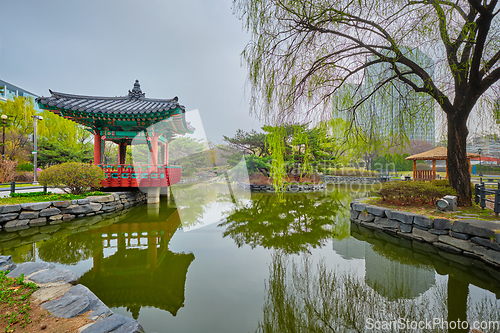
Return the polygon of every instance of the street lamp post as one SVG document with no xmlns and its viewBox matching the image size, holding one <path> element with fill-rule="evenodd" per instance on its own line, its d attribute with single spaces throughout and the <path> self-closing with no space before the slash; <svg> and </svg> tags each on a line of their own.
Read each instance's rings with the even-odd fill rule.
<svg viewBox="0 0 500 333">
<path fill-rule="evenodd" d="M 31 117 L 33 117 L 33 128 L 34 126 L 33 140 L 34 146 L 32 154 L 34 155 L 34 178 L 33 185 L 38 185 L 37 176 L 37 120 L 43 120 L 43 116 L 35 116 L 37 115 Z"/>
<path fill-rule="evenodd" d="M 3 136 L 2 153 L 2 159 L 6 158 L 5 157 L 5 131 L 6 121 L 8 117 L 9 116 L 2 114 L 4 115 L 1 115 L 2 120 L 3 124 Z"/>
</svg>

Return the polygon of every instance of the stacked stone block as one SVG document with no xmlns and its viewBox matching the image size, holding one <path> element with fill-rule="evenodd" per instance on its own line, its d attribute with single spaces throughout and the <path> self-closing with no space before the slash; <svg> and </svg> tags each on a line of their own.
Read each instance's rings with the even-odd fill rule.
<svg viewBox="0 0 500 333">
<path fill-rule="evenodd" d="M 75 200 L 44 202 L 30 203 L 0 206 L 0 230 L 4 230 L 8 232 L 19 232 L 23 230 L 31 228 L 57 224 L 71 220 L 77 217 L 91 216 L 121 210 L 142 203 L 146 200 L 146 195 L 138 191 L 136 192 L 122 192 L 99 196 L 90 196 L 84 199 Z"/>
<path fill-rule="evenodd" d="M 400 236 L 413 241 L 414 247 L 422 248 L 421 242 L 432 244 L 433 251 L 448 259 L 464 262 L 463 257 L 477 259 L 500 268 L 500 222 L 471 219 L 453 220 L 440 218 L 432 219 L 428 217 L 407 212 L 394 210 L 362 203 L 354 200 L 351 204 L 351 221 L 370 229 L 376 229 L 386 233 Z"/>
</svg>

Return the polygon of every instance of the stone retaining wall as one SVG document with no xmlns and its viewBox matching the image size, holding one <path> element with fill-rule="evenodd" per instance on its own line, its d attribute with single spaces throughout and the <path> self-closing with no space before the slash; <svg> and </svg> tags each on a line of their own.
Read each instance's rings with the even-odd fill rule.
<svg viewBox="0 0 500 333">
<path fill-rule="evenodd" d="M 426 248 L 431 252 L 436 252 L 448 260 L 461 261 L 466 261 L 466 258 L 478 259 L 498 268 L 500 267 L 500 222 L 471 219 L 454 220 L 439 218 L 433 219 L 423 216 L 401 211 L 394 210 L 362 203 L 358 199 L 351 203 L 351 221 L 371 229 L 377 229 L 390 234 L 395 234 L 405 238 L 417 241 L 417 246 L 422 248 L 428 243 L 433 245 Z"/>
<path fill-rule="evenodd" d="M 325 188 L 324 184 L 313 184 L 305 185 L 293 184 L 285 187 L 285 192 L 310 192 L 322 190 Z M 245 183 L 238 182 L 238 186 L 245 189 L 249 190 L 252 192 L 271 192 L 269 193 L 275 192 L 273 185 L 261 185 Z"/>
<path fill-rule="evenodd" d="M 41 308 L 48 310 L 52 316 L 64 318 L 73 318 L 87 313 L 88 317 L 94 322 L 79 328 L 77 332 L 88 333 L 108 332 L 139 333 L 144 333 L 145 331 L 138 321 L 112 312 L 95 294 L 86 287 L 78 283 L 78 276 L 72 271 L 65 269 L 56 268 L 53 264 L 41 262 L 28 262 L 17 265 L 12 262 L 11 256 L 0 256 L 0 271 L 9 270 L 8 277 L 16 278 L 24 274 L 24 281 L 33 282 L 40 288 L 33 293 L 32 297 L 36 300 L 42 303 Z M 55 331 L 58 327 L 48 327 L 47 331 L 51 332 Z"/>
<path fill-rule="evenodd" d="M 382 182 L 383 179 L 379 177 L 372 177 L 350 176 L 339 176 L 321 175 L 320 178 L 323 182 L 327 183 L 344 184 L 354 183 L 359 184 L 376 184 Z"/>
<path fill-rule="evenodd" d="M 136 192 L 121 192 L 100 196 L 90 196 L 84 199 L 62 201 L 42 202 L 19 204 L 0 206 L 0 230 L 4 230 L 8 232 L 14 232 L 34 227 L 58 224 L 79 217 L 91 216 L 121 210 L 142 203 L 146 200 L 146 194 L 136 190 Z"/>
</svg>

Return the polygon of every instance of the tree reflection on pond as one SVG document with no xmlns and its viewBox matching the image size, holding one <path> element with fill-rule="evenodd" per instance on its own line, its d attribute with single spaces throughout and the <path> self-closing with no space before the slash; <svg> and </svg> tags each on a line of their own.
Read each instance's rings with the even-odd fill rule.
<svg viewBox="0 0 500 333">
<path fill-rule="evenodd" d="M 235 209 L 219 227 L 226 227 L 223 236 L 232 238 L 239 247 L 247 244 L 254 248 L 258 246 L 269 248 L 279 249 L 287 253 L 297 253 L 307 251 L 311 248 L 321 247 L 331 238 L 341 239 L 349 236 L 349 216 L 348 203 L 350 198 L 347 192 L 336 191 L 331 193 L 320 192 L 305 194 L 290 194 L 286 193 L 281 196 L 264 193 L 253 193 L 250 202 L 246 205 Z"/>
</svg>

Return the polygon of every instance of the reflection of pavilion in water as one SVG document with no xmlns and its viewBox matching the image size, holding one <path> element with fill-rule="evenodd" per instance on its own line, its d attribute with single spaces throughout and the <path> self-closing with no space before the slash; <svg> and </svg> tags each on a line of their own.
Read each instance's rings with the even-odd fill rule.
<svg viewBox="0 0 500 333">
<path fill-rule="evenodd" d="M 417 297 L 431 288 L 435 283 L 435 274 L 433 269 L 425 266 L 406 263 L 395 259 L 390 259 L 375 251 L 374 248 L 378 245 L 372 245 L 367 242 L 358 240 L 352 237 L 339 241 L 333 242 L 333 248 L 335 252 L 347 260 L 356 259 L 365 259 L 365 282 L 379 294 L 391 300 L 402 298 L 408 299 Z"/>
<path fill-rule="evenodd" d="M 95 250 L 93 257 L 93 268 L 80 277 L 80 282 L 90 289 L 109 307 L 126 307 L 137 320 L 140 308 L 146 306 L 166 310 L 175 316 L 180 307 L 184 306 L 184 294 L 187 271 L 194 258 L 194 254 L 174 253 L 168 249 L 168 243 L 180 224 L 179 212 L 175 209 L 162 210 L 159 218 L 154 221 L 129 222 L 125 221 L 91 231 L 101 238 L 100 247 Z M 114 254 L 104 258 L 105 249 L 117 249 Z"/>
</svg>

